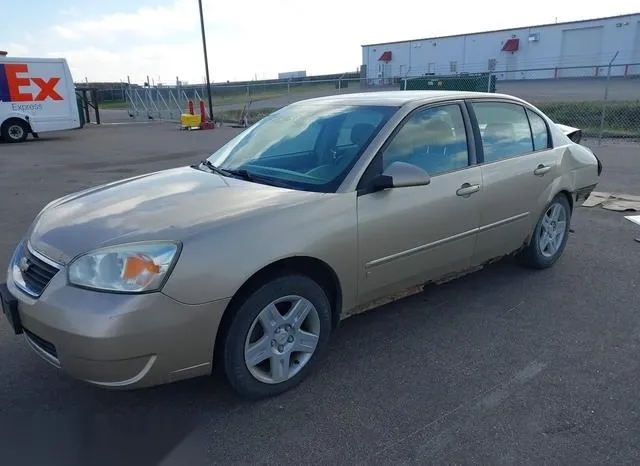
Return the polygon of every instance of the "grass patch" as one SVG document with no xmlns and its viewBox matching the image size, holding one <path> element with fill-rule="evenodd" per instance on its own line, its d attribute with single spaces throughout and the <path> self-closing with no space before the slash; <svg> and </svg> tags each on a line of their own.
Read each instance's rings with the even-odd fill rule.
<svg viewBox="0 0 640 466">
<path fill-rule="evenodd" d="M 555 122 L 575 127 L 582 129 L 584 137 L 598 137 L 600 133 L 600 125 L 602 109 L 602 101 L 586 101 L 582 102 L 540 102 L 534 104 Z M 603 137 L 620 138 L 640 138 L 640 101 L 615 101 L 605 103 L 605 117 L 603 131 Z"/>
<path fill-rule="evenodd" d="M 219 121 L 232 122 L 239 122 L 242 114 L 242 110 L 238 109 L 233 110 L 228 110 L 220 112 L 215 113 L 215 119 Z M 279 109 L 274 107 L 255 110 L 249 110 L 248 120 L 251 125 L 268 115 Z"/>
<path fill-rule="evenodd" d="M 230 86 L 220 85 L 212 87 L 212 97 L 214 109 L 219 106 L 234 105 L 245 105 L 249 100 L 255 102 L 292 96 L 292 100 L 299 100 L 309 93 L 311 98 L 317 95 L 328 95 L 339 92 L 336 86 L 336 82 L 299 82 L 301 83 L 251 84 L 246 86 L 228 85 Z M 136 90 L 138 96 L 134 100 L 139 110 L 144 112 L 142 101 L 151 107 L 152 114 L 156 109 L 149 102 L 149 98 L 153 99 L 159 109 L 164 110 L 167 104 L 172 106 L 174 102 L 173 96 L 183 105 L 186 112 L 187 104 L 181 92 L 179 99 L 174 88 L 154 89 L 149 94 L 145 89 Z M 188 98 L 192 99 L 197 110 L 197 95 L 207 101 L 206 87 L 190 88 L 184 90 Z M 127 109 L 129 104 L 125 101 L 106 101 L 100 104 L 100 108 L 107 109 Z M 342 87 L 351 91 L 360 89 L 360 82 L 343 81 Z M 158 94 L 162 96 L 163 100 L 159 99 Z"/>
<path fill-rule="evenodd" d="M 214 105 L 243 104 L 250 100 L 254 102 L 293 95 L 299 96 L 301 94 L 310 93 L 325 92 L 329 94 L 333 91 L 337 91 L 334 83 L 304 84 L 292 83 L 288 88 L 286 84 L 282 85 L 260 85 L 250 86 L 250 94 L 247 94 L 247 88 L 234 88 L 231 92 L 223 88 L 213 89 L 212 94 Z M 359 83 L 349 83 L 349 89 L 357 86 L 359 89 Z"/>
<path fill-rule="evenodd" d="M 598 137 L 600 133 L 600 122 L 602 107 L 602 102 L 543 102 L 534 104 L 552 119 L 553 121 L 582 129 L 584 137 Z M 603 138 L 640 138 L 640 101 L 622 101 L 620 102 L 610 102 L 605 105 L 605 119 L 603 131 Z M 249 122 L 254 123 L 279 108 L 265 108 L 257 110 L 249 110 Z M 216 118 L 226 121 L 239 121 L 241 114 L 241 110 L 228 110 L 216 114 Z"/>
<path fill-rule="evenodd" d="M 109 102 L 104 102 L 100 104 L 99 103 L 99 108 L 106 109 L 127 109 L 129 104 L 125 101 L 107 101 Z"/>
</svg>

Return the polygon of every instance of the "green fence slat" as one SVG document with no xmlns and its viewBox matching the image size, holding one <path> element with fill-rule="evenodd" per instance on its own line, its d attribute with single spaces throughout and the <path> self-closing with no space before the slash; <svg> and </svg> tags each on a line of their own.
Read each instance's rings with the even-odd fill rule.
<svg viewBox="0 0 640 466">
<path fill-rule="evenodd" d="M 475 74 L 455 75 L 426 76 L 411 78 L 406 78 L 401 81 L 400 86 L 400 90 L 450 90 L 480 92 L 495 92 L 496 88 L 496 76 L 488 73 L 479 73 Z"/>
</svg>

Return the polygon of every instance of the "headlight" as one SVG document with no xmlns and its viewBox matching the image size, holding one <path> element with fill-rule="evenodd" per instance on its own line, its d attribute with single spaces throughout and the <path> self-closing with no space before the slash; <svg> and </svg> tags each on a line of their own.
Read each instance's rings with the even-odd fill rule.
<svg viewBox="0 0 640 466">
<path fill-rule="evenodd" d="M 150 291 L 156 291 L 161 288 L 177 257 L 179 247 L 177 243 L 171 242 L 150 242 L 123 245 L 99 249 L 78 257 L 68 266 L 68 277 L 71 284 L 104 291 L 136 293 Z"/>
</svg>

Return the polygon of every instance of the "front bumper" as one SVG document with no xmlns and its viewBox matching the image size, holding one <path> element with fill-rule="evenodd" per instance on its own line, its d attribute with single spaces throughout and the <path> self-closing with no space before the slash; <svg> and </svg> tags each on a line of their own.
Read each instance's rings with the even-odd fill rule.
<svg viewBox="0 0 640 466">
<path fill-rule="evenodd" d="M 17 299 L 17 313 L 29 346 L 44 359 L 73 377 L 100 386 L 112 388 L 140 388 L 211 373 L 215 338 L 221 318 L 229 300 L 225 299 L 199 305 L 182 304 L 161 293 L 135 295 L 98 292 L 69 286 L 63 269 L 53 277 L 38 299 L 29 295 L 16 286 L 11 273 L 8 277 L 6 290 Z"/>
</svg>

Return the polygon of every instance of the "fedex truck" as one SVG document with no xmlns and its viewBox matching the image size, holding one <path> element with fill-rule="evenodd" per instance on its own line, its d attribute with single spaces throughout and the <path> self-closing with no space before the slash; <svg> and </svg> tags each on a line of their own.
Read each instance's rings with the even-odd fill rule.
<svg viewBox="0 0 640 466">
<path fill-rule="evenodd" d="M 73 81 L 66 59 L 30 58 L 4 57 L 0 56 L 0 136 L 4 141 L 12 143 L 23 142 L 30 133 L 37 138 L 39 133 L 80 128 L 81 124 Z"/>
</svg>

